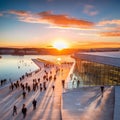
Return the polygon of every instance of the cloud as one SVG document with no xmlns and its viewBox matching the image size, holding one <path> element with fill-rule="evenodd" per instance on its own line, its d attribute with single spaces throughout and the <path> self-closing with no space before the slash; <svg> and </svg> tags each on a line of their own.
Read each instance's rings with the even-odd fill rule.
<svg viewBox="0 0 120 120">
<path fill-rule="evenodd" d="M 106 42 L 100 41 L 102 42 L 97 41 L 99 42 L 92 42 L 88 41 L 87 43 L 87 41 L 83 42 L 79 41 L 80 42 L 76 42 L 75 45 L 76 49 L 77 47 L 80 48 L 86 48 L 84 49 L 88 48 L 86 49 L 91 48 L 113 48 L 120 47 L 120 42 L 109 42 L 111 41 L 108 42 L 104 41 Z M 93 41 L 92 39 L 91 41 Z"/>
<path fill-rule="evenodd" d="M 12 14 L 23 17 L 27 16 L 26 17 L 30 14 L 28 12 L 21 10 L 10 10 L 9 13 Z"/>
<path fill-rule="evenodd" d="M 120 42 L 89 42 L 85 44 L 82 44 L 81 47 L 83 48 L 109 48 L 120 47 Z M 80 46 L 79 45 L 79 47 L 80 47 Z"/>
<path fill-rule="evenodd" d="M 98 14 L 98 11 L 94 9 L 96 8 L 92 5 L 85 5 L 83 12 L 88 15 L 90 16 L 94 16 Z"/>
<path fill-rule="evenodd" d="M 49 2 L 53 2 L 53 0 L 46 0 Z"/>
<path fill-rule="evenodd" d="M 33 14 L 27 11 L 19 10 L 11 10 L 7 12 L 10 14 L 16 15 L 19 21 L 31 23 L 40 23 L 40 19 L 36 17 L 38 16 L 35 14 Z M 42 24 L 42 19 L 41 22 Z"/>
<path fill-rule="evenodd" d="M 116 45 L 120 45 L 120 42 L 89 42 L 88 45 L 93 45 L 94 46 L 98 45 L 99 46 L 104 46 L 102 45 L 106 46 L 109 45 L 107 46 Z"/>
<path fill-rule="evenodd" d="M 120 37 L 120 20 L 118 19 L 114 19 L 112 20 L 108 20 L 100 21 L 97 25 L 97 26 L 102 27 L 102 32 L 100 32 L 100 35 L 104 37 Z"/>
<path fill-rule="evenodd" d="M 65 27 L 69 28 L 70 27 L 79 28 L 83 28 L 87 29 L 93 27 L 94 25 L 94 23 L 89 21 L 75 18 L 71 17 L 67 15 L 59 14 L 54 14 L 53 12 L 49 11 L 45 11 L 38 13 L 34 14 L 36 13 L 33 14 L 29 12 L 25 11 L 20 11 L 12 10 L 8 12 L 10 13 L 8 14 L 13 14 L 17 16 L 20 21 L 32 23 L 41 23 L 53 25 L 60 27 Z"/>
<path fill-rule="evenodd" d="M 120 37 L 120 31 L 115 32 L 117 31 L 111 31 L 109 32 L 101 32 L 100 35 L 106 37 Z"/>
<path fill-rule="evenodd" d="M 101 21 L 96 25 L 100 26 L 111 25 L 120 25 L 120 20 L 119 19 L 115 19 L 113 20 L 107 20 Z"/>
<path fill-rule="evenodd" d="M 18 20 L 21 21 L 26 22 L 27 21 L 32 23 L 34 21 L 35 17 L 33 17 L 33 14 L 27 11 L 19 10 L 12 10 L 8 11 L 8 14 L 12 14 L 17 16 Z"/>
<path fill-rule="evenodd" d="M 3 16 L 3 13 L 0 13 L 0 16 Z"/>
<path fill-rule="evenodd" d="M 111 26 L 109 27 L 103 27 L 102 29 L 106 31 L 120 31 L 120 26 L 117 26 L 113 27 L 115 26 Z"/>
<path fill-rule="evenodd" d="M 73 18 L 66 15 L 60 14 L 54 14 L 50 11 L 46 11 L 44 12 L 38 13 L 38 14 L 42 20 L 47 20 L 47 22 L 52 23 L 52 24 L 64 27 L 76 27 L 85 28 L 89 28 L 93 26 L 94 24 L 91 22 L 85 20 Z"/>
</svg>

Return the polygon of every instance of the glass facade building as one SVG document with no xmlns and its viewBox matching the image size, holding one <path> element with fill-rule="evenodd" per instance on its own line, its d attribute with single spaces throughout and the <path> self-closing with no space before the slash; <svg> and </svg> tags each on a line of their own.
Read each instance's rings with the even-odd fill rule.
<svg viewBox="0 0 120 120">
<path fill-rule="evenodd" d="M 78 53 L 73 56 L 76 62 L 75 63 L 74 74 L 79 77 L 80 76 L 82 78 L 84 85 L 120 85 L 120 52 L 90 52 L 86 53 Z"/>
</svg>

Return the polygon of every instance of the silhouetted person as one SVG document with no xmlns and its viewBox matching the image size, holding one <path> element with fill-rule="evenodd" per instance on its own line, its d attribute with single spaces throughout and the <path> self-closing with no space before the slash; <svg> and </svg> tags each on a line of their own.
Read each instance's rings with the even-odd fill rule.
<svg viewBox="0 0 120 120">
<path fill-rule="evenodd" d="M 15 113 L 17 116 L 17 108 L 14 104 L 13 109 L 13 117 Z"/>
<path fill-rule="evenodd" d="M 11 86 L 12 92 L 14 88 L 14 85 L 12 83 Z"/>
<path fill-rule="evenodd" d="M 73 89 L 74 87 L 74 83 L 75 81 L 73 79 L 72 84 Z"/>
<path fill-rule="evenodd" d="M 24 103 L 22 108 L 23 118 L 25 118 L 27 113 L 27 109 Z"/>
<path fill-rule="evenodd" d="M 65 85 L 65 80 L 62 80 L 62 86 L 64 89 Z"/>
<path fill-rule="evenodd" d="M 28 88 L 28 83 L 26 83 L 25 85 L 26 91 Z"/>
<path fill-rule="evenodd" d="M 42 93 L 42 86 L 40 86 L 40 90 Z"/>
<path fill-rule="evenodd" d="M 25 89 L 25 87 L 23 83 L 22 86 L 23 92 Z"/>
<path fill-rule="evenodd" d="M 78 80 L 77 83 L 77 88 L 78 88 L 80 84 L 80 80 Z"/>
<path fill-rule="evenodd" d="M 26 97 L 26 93 L 27 92 L 23 91 L 23 99 L 27 98 Z"/>
<path fill-rule="evenodd" d="M 37 109 L 36 108 L 37 101 L 34 99 L 32 103 L 33 105 L 33 110 Z"/>
<path fill-rule="evenodd" d="M 38 78 L 38 82 L 40 82 L 40 78 Z"/>
<path fill-rule="evenodd" d="M 45 92 L 47 88 L 45 87 L 47 86 L 44 86 L 44 90 Z"/>
<path fill-rule="evenodd" d="M 103 98 L 104 86 L 101 86 L 101 90 L 102 96 Z"/>
<path fill-rule="evenodd" d="M 52 86 L 53 92 L 55 87 L 53 84 Z"/>
<path fill-rule="evenodd" d="M 54 81 L 56 81 L 56 75 L 54 75 Z"/>
<path fill-rule="evenodd" d="M 30 86 L 28 86 L 28 92 L 32 91 L 31 90 Z"/>
</svg>

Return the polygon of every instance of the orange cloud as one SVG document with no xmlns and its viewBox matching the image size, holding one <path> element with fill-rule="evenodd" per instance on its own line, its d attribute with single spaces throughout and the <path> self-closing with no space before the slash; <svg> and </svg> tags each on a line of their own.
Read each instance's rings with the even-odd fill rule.
<svg viewBox="0 0 120 120">
<path fill-rule="evenodd" d="M 100 36 L 109 37 L 120 37 L 120 31 L 116 32 L 114 31 L 112 32 L 103 32 L 99 33 L 102 35 Z"/>
<path fill-rule="evenodd" d="M 59 14 L 54 14 L 50 11 L 44 11 L 46 12 L 42 12 L 38 14 L 41 18 L 41 19 L 46 20 L 50 23 L 55 24 L 53 25 L 57 25 L 63 27 L 72 27 L 85 28 L 89 28 L 93 26 L 94 24 L 95 23 L 84 20 L 73 18 L 66 15 L 61 15 L 63 14 L 57 15 Z"/>
<path fill-rule="evenodd" d="M 109 24 L 112 25 L 112 24 L 115 25 L 120 25 L 120 20 L 119 19 L 115 19 L 113 20 L 108 20 L 100 21 L 98 24 L 98 26 L 104 26 Z"/>
<path fill-rule="evenodd" d="M 12 14 L 17 16 L 19 20 L 19 21 L 33 23 L 40 23 L 40 20 L 35 16 L 38 16 L 27 11 L 19 10 L 11 10 L 7 12 L 10 14 Z"/>
<path fill-rule="evenodd" d="M 102 26 L 102 30 L 105 30 L 102 32 L 100 32 L 100 35 L 106 37 L 120 37 L 120 20 L 119 19 L 115 19 L 113 20 L 108 20 L 102 21 L 97 24 L 97 26 Z"/>
<path fill-rule="evenodd" d="M 83 12 L 88 15 L 90 16 L 94 16 L 98 14 L 98 13 L 97 9 L 96 11 L 93 5 L 85 5 Z"/>
<path fill-rule="evenodd" d="M 120 26 L 115 27 L 111 26 L 109 27 L 103 27 L 102 29 L 106 31 L 120 31 Z"/>
<path fill-rule="evenodd" d="M 120 42 L 89 42 L 84 44 L 78 43 L 76 46 L 76 47 L 81 48 L 115 48 L 120 47 Z"/>
<path fill-rule="evenodd" d="M 26 15 L 26 17 L 30 14 L 28 12 L 21 10 L 10 10 L 9 13 L 12 14 L 17 15 L 23 17 L 25 17 Z"/>
<path fill-rule="evenodd" d="M 58 14 L 54 14 L 50 11 L 46 11 L 35 14 L 31 14 L 31 13 L 24 11 L 20 11 L 13 10 L 9 11 L 10 14 L 14 14 L 17 15 L 20 21 L 28 22 L 33 23 L 46 23 L 52 25 L 54 25 L 60 27 L 70 27 L 79 28 L 83 28 L 87 29 L 93 27 L 94 25 L 94 23 L 89 21 L 84 20 L 71 17 L 67 16 L 68 15 Z"/>
</svg>

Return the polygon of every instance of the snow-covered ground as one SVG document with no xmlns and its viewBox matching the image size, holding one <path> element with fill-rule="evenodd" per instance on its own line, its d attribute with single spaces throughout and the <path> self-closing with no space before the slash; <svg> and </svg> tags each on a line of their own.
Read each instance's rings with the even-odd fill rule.
<svg viewBox="0 0 120 120">
<path fill-rule="evenodd" d="M 32 76 L 26 77 L 19 83 L 27 84 L 25 83 L 28 82 L 28 86 L 29 84 L 32 90 L 33 82 L 33 79 L 39 80 L 37 79 L 40 78 L 40 82 L 38 85 L 41 83 L 44 84 L 42 83 L 46 80 L 43 80 L 43 76 L 45 75 L 45 69 L 48 74 L 49 77 L 51 75 L 50 70 L 52 73 L 52 78 L 56 74 L 56 81 L 53 80 L 46 82 L 47 87 L 46 92 L 44 89 L 41 93 L 39 86 L 39 89 L 35 91 L 31 90 L 29 93 L 26 90 L 26 97 L 24 100 L 22 95 L 23 91 L 21 87 L 17 88 L 14 88 L 13 91 L 10 89 L 9 90 L 9 86 L 0 89 L 0 120 L 23 120 L 23 116 L 21 111 L 23 104 L 25 104 L 27 108 L 27 115 L 25 119 L 26 120 L 57 120 L 61 119 L 61 108 L 60 110 L 61 104 L 61 97 L 62 89 L 61 80 L 66 78 L 70 69 L 71 65 L 64 65 L 60 68 L 64 70 L 56 73 L 56 66 L 48 68 L 45 68 L 42 62 L 39 62 L 36 60 L 33 61 L 42 69 L 36 73 L 32 73 Z M 37 100 L 37 106 L 36 110 L 33 110 L 33 107 L 32 102 L 34 98 Z M 12 116 L 13 110 L 13 106 L 16 105 L 17 107 L 17 115 Z M 53 91 L 52 87 L 53 83 L 55 86 L 55 90 Z M 58 67 L 60 67 L 59 65 Z"/>
</svg>

